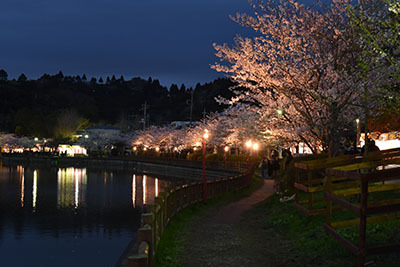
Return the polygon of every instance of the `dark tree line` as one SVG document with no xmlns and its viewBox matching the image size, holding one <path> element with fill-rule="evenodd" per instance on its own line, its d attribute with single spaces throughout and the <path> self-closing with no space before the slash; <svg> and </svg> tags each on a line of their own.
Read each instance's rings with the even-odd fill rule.
<svg viewBox="0 0 400 267">
<path fill-rule="evenodd" d="M 60 125 L 74 125 L 74 123 L 59 120 L 79 120 L 75 124 L 82 126 L 101 124 L 115 125 L 126 131 L 143 128 L 143 113 L 144 103 L 146 103 L 146 125 L 164 125 L 176 120 L 189 120 L 191 94 L 193 94 L 193 103 L 192 120 L 196 121 L 203 117 L 203 112 L 222 111 L 225 107 L 214 100 L 216 96 L 221 95 L 227 98 L 231 96 L 231 92 L 227 89 L 234 84 L 227 79 L 218 79 L 210 83 L 202 84 L 197 84 L 195 88 L 186 88 L 184 84 L 180 86 L 173 84 L 168 88 L 160 84 L 158 80 L 150 78 L 146 80 L 139 78 L 135 78 L 125 81 L 123 76 L 116 78 L 116 76 L 96 79 L 96 78 L 87 79 L 86 75 L 78 76 L 64 76 L 62 71 L 55 75 L 45 74 L 37 80 L 29 80 L 23 73 L 17 79 L 9 80 L 6 71 L 0 69 L 0 131 L 15 133 L 19 135 L 28 135 L 42 137 L 55 137 L 59 130 Z"/>
</svg>

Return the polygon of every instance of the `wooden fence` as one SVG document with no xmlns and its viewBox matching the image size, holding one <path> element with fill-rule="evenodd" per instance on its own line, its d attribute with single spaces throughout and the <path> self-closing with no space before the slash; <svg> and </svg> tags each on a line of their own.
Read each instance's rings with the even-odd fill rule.
<svg viewBox="0 0 400 267">
<path fill-rule="evenodd" d="M 400 155 L 400 149 L 391 149 L 378 152 L 369 153 L 368 158 L 365 158 L 359 154 L 353 155 L 346 155 L 337 157 L 298 162 L 295 163 L 296 173 L 294 186 L 296 190 L 295 206 L 308 216 L 320 214 L 325 214 L 326 210 L 325 200 L 323 194 L 327 180 L 325 173 L 325 169 L 346 165 L 360 163 L 366 161 L 371 161 L 389 159 Z M 332 177 L 332 188 L 337 189 L 348 186 L 357 185 L 356 181 L 350 181 L 342 177 Z M 301 192 L 306 194 L 306 199 L 300 199 Z"/>
<path fill-rule="evenodd" d="M 324 225 L 326 232 L 335 238 L 358 257 L 358 266 L 364 266 L 365 256 L 387 252 L 400 251 L 400 244 L 386 244 L 373 247 L 367 247 L 367 225 L 392 220 L 400 220 L 400 154 L 388 152 L 383 155 L 381 159 L 377 158 L 365 162 L 347 165 L 329 169 L 326 170 L 327 178 L 327 182 L 324 195 L 327 203 L 326 224 Z M 358 225 L 358 242 L 345 237 L 340 234 L 340 228 L 352 227 Z M 349 210 L 354 216 L 348 216 Z"/>
<path fill-rule="evenodd" d="M 137 240 L 137 254 L 128 256 L 128 267 L 142 267 L 153 266 L 155 253 L 159 241 L 168 223 L 175 214 L 182 209 L 192 204 L 199 202 L 203 200 L 203 186 L 202 182 L 197 182 L 177 187 L 162 193 L 155 199 L 155 203 L 148 206 L 149 209 L 147 213 L 142 214 L 141 227 L 138 231 Z M 207 182 L 207 199 L 214 197 L 243 188 L 249 185 L 249 174 L 242 174 L 237 176 L 211 180 Z"/>
</svg>

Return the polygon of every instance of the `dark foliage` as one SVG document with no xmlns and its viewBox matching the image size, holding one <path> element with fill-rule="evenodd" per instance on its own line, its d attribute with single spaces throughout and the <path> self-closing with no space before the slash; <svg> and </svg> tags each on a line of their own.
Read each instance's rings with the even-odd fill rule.
<svg viewBox="0 0 400 267">
<path fill-rule="evenodd" d="M 81 76 L 64 76 L 61 71 L 55 75 L 45 74 L 37 80 L 30 80 L 23 74 L 16 80 L 8 80 L 6 71 L 1 70 L 0 89 L 0 131 L 15 133 L 21 135 L 32 135 L 40 137 L 50 137 L 54 136 L 56 122 L 59 115 L 67 110 L 74 110 L 84 119 L 88 119 L 91 124 L 100 124 L 119 125 L 122 120 L 129 125 L 126 131 L 142 128 L 143 106 L 146 101 L 147 111 L 146 125 L 164 125 L 176 120 L 190 120 L 190 99 L 193 92 L 193 107 L 192 120 L 196 121 L 203 117 L 203 112 L 222 111 L 225 107 L 217 103 L 213 98 L 219 95 L 229 97 L 232 93 L 227 89 L 234 84 L 226 79 L 219 79 L 203 85 L 197 84 L 195 88 L 186 88 L 183 84 L 179 87 L 173 84 L 169 89 L 161 85 L 158 80 L 150 78 L 146 80 L 137 77 L 127 81 L 121 76 L 118 80 L 114 74 L 110 80 L 108 76 L 105 83 L 102 78 L 87 78 L 85 74 Z"/>
</svg>

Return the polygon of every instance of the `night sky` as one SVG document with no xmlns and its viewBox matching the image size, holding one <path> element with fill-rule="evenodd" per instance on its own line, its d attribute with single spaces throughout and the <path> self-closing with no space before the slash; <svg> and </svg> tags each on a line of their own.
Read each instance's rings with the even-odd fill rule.
<svg viewBox="0 0 400 267">
<path fill-rule="evenodd" d="M 66 75 L 81 75 L 85 73 L 88 78 L 124 75 L 125 79 L 136 77 L 159 79 L 162 84 L 168 86 L 172 83 L 184 83 L 188 86 L 192 86 L 199 82 L 209 82 L 222 75 L 209 68 L 216 60 L 212 43 L 231 43 L 236 34 L 247 36 L 253 32 L 249 29 L 244 28 L 232 21 L 229 17 L 237 12 L 254 13 L 247 0 L 203 0 L 199 1 L 183 0 L 27 0 L 0 0 L 0 69 L 5 69 L 11 78 L 17 78 L 21 73 L 25 73 L 29 79 L 36 79 L 45 73 L 56 74 L 61 70 Z"/>
</svg>

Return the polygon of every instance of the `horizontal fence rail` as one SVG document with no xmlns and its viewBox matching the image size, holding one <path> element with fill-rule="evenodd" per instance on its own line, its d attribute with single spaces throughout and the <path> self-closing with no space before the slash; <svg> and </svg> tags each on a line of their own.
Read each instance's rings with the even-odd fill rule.
<svg viewBox="0 0 400 267">
<path fill-rule="evenodd" d="M 374 152 L 369 153 L 367 158 L 364 157 L 358 154 L 352 155 L 346 155 L 337 157 L 298 162 L 295 163 L 296 170 L 296 174 L 294 186 L 296 190 L 295 206 L 304 213 L 309 216 L 326 213 L 325 199 L 319 195 L 323 194 L 326 186 L 327 180 L 325 172 L 326 168 L 331 168 L 349 165 L 360 164 L 366 162 L 380 162 L 389 160 L 400 156 L 400 149 L 391 149 L 382 151 Z M 339 175 L 339 176 L 332 177 L 332 187 L 338 189 L 342 187 L 356 186 L 357 182 Z M 306 199 L 299 199 L 300 193 L 306 193 Z"/>
<path fill-rule="evenodd" d="M 390 224 L 399 222 L 400 218 L 400 148 L 371 152 L 365 157 L 361 155 L 348 155 L 337 157 L 295 162 L 296 176 L 294 186 L 296 190 L 296 200 L 294 205 L 308 216 L 323 214 L 327 217 L 324 227 L 327 234 L 333 237 L 357 257 L 358 266 L 364 266 L 367 256 L 383 253 L 400 251 L 400 244 L 393 244 L 393 240 L 376 240 L 368 237 L 368 230 L 377 227 L 376 223 L 386 223 Z M 354 233 L 349 235 L 348 231 Z"/>
<path fill-rule="evenodd" d="M 328 178 L 325 192 L 324 192 L 327 204 L 326 223 L 324 226 L 327 233 L 331 235 L 358 257 L 358 266 L 364 266 L 366 256 L 388 252 L 400 251 L 400 244 L 389 244 L 372 247 L 367 247 L 367 225 L 376 223 L 387 222 L 391 220 L 400 220 L 400 156 L 388 158 L 378 161 L 371 161 L 328 169 L 326 171 Z M 339 228 L 358 226 L 358 244 L 347 239 L 338 232 Z M 334 182 L 336 177 L 341 177 L 346 178 L 355 184 L 340 188 L 334 187 Z M 344 220 L 333 220 L 334 215 L 346 210 L 351 212 L 355 217 Z"/>
</svg>

